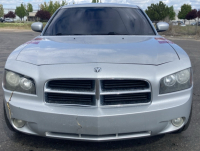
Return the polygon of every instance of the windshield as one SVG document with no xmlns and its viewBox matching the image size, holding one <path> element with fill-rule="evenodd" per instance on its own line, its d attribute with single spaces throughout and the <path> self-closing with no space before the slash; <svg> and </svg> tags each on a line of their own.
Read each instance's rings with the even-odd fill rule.
<svg viewBox="0 0 200 151">
<path fill-rule="evenodd" d="M 80 7 L 78 8 L 65 8 L 60 10 L 53 19 L 44 34 L 44 35 L 48 36 L 63 35 L 155 35 L 154 31 L 149 22 L 140 9 L 134 8 L 130 8 L 108 7 Z"/>
</svg>

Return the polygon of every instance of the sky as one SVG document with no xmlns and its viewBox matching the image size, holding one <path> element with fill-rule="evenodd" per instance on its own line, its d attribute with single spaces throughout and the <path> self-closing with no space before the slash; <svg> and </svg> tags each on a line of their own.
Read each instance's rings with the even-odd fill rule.
<svg viewBox="0 0 200 151">
<path fill-rule="evenodd" d="M 0 4 L 3 4 L 3 7 L 6 8 L 16 8 L 16 6 L 18 6 L 22 3 L 31 3 L 33 5 L 34 9 L 34 10 L 38 10 L 38 5 L 46 1 L 47 2 L 50 0 L 0 0 Z M 147 7 L 153 3 L 157 3 L 161 0 L 100 0 L 104 3 L 123 3 L 137 5 L 141 7 L 142 9 L 146 9 Z M 200 9 L 200 0 L 164 0 L 162 1 L 168 5 L 168 6 L 172 6 L 173 5 L 175 10 L 176 10 L 180 9 L 181 5 L 185 4 L 189 4 L 193 6 L 191 7 L 194 9 Z M 76 3 L 80 4 L 83 3 L 91 3 L 92 0 L 74 0 L 75 2 Z M 72 4 L 72 0 L 66 0 L 67 2 Z M 63 1 L 61 0 L 52 0 L 55 1 Z"/>
</svg>

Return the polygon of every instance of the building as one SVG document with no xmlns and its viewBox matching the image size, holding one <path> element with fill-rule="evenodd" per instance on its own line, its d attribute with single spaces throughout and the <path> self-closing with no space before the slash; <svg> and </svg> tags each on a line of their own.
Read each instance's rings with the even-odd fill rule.
<svg viewBox="0 0 200 151">
<path fill-rule="evenodd" d="M 29 12 L 28 21 L 38 21 L 39 19 L 40 18 L 36 17 L 35 16 L 37 12 Z"/>
</svg>

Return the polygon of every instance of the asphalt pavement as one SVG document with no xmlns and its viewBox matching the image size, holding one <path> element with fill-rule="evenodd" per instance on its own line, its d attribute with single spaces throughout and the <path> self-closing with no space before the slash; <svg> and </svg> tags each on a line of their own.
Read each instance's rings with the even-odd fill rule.
<svg viewBox="0 0 200 151">
<path fill-rule="evenodd" d="M 180 134 L 168 134 L 157 136 L 152 137 L 120 141 L 95 143 L 93 142 L 82 142 L 65 140 L 61 140 L 41 137 L 11 132 L 7 127 L 4 120 L 3 105 L 3 92 L 1 87 L 0 90 L 0 151 L 53 151 L 57 150 L 64 151 L 64 150 L 71 151 L 97 150 L 118 151 L 131 151 L 135 150 L 148 151 L 174 150 L 187 151 L 200 151 L 200 80 L 200 41 L 186 40 L 178 40 L 173 39 L 172 41 L 180 46 L 187 52 L 190 57 L 193 66 L 194 76 L 194 82 L 193 105 L 193 114 L 190 126 L 189 126 L 188 130 Z M 17 47 L 22 44 L 36 37 L 39 33 L 23 31 L 24 32 L 11 30 L 9 31 L 0 31 L 0 78 L 2 82 L 4 66 L 7 58 L 12 51 Z"/>
</svg>

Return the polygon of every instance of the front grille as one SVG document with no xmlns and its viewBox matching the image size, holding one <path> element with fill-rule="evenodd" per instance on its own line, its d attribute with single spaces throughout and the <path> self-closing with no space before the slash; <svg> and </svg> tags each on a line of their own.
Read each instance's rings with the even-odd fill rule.
<svg viewBox="0 0 200 151">
<path fill-rule="evenodd" d="M 131 104 L 135 104 L 148 103 L 150 101 L 151 97 L 150 98 L 150 93 L 136 93 L 134 94 L 129 94 L 113 95 L 108 95 L 102 96 L 101 103 L 103 105 L 118 105 Z"/>
<path fill-rule="evenodd" d="M 137 90 L 148 89 L 149 87 L 149 86 L 148 82 L 140 80 L 102 80 L 102 85 L 101 83 L 102 89 L 103 91 L 107 91 L 120 90 Z"/>
<path fill-rule="evenodd" d="M 72 79 L 74 80 L 52 80 L 46 83 L 45 86 L 45 101 L 48 103 L 61 104 L 70 105 L 74 105 L 93 106 L 98 105 L 102 106 L 113 105 L 122 105 L 141 104 L 145 104 L 151 102 L 151 87 L 149 82 L 141 80 L 126 80 L 128 79 L 122 80 L 123 79 L 118 80 L 114 79 L 115 80 L 76 80 Z"/>
<path fill-rule="evenodd" d="M 46 93 L 46 102 L 49 103 L 62 104 L 77 105 L 79 104 L 84 105 L 95 105 L 95 100 L 94 96 L 90 95 L 82 95 L 66 94 L 50 93 Z"/>
<path fill-rule="evenodd" d="M 65 90 L 80 91 L 89 91 L 94 90 L 94 81 L 92 80 L 51 80 L 53 81 L 49 81 L 47 85 L 47 88 L 55 90 Z"/>
</svg>

